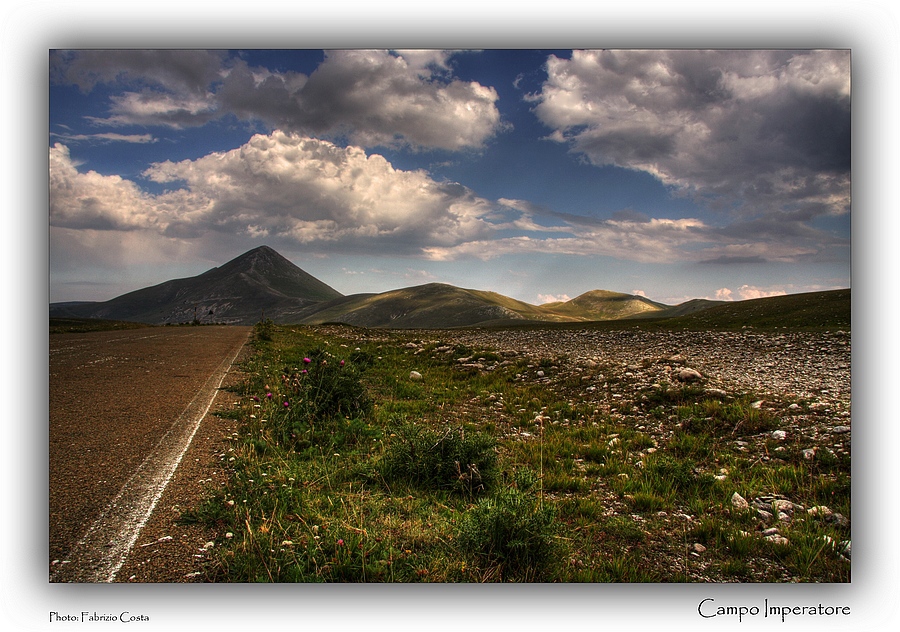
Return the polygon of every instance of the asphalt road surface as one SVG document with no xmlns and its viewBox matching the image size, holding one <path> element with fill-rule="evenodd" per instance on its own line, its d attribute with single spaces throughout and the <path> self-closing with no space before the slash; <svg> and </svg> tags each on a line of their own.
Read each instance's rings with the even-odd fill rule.
<svg viewBox="0 0 900 632">
<path fill-rule="evenodd" d="M 198 327 L 164 327 L 79 334 L 50 335 L 49 522 L 50 581 L 111 582 L 171 478 L 228 370 L 248 339 L 250 327 Z"/>
</svg>

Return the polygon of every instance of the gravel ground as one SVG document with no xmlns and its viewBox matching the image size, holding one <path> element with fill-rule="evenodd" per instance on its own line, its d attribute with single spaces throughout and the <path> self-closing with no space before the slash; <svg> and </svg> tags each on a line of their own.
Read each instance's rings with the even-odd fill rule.
<svg viewBox="0 0 900 632">
<path fill-rule="evenodd" d="M 841 331 L 820 333 L 789 332 L 671 332 L 576 330 L 480 330 L 408 331 L 360 330 L 360 339 L 405 342 L 456 344 L 494 350 L 507 357 L 527 357 L 535 362 L 520 379 L 537 381 L 551 388 L 566 388 L 571 397 L 594 402 L 599 410 L 614 414 L 618 406 L 660 381 L 675 381 L 675 373 L 688 366 L 700 372 L 705 388 L 754 393 L 782 408 L 787 401 L 801 399 L 811 403 L 812 414 L 795 417 L 786 428 L 807 434 L 830 449 L 850 452 L 849 434 L 834 434 L 830 429 L 850 426 L 850 333 Z M 238 429 L 238 422 L 208 414 L 189 449 L 115 580 L 125 582 L 202 582 L 202 568 L 210 553 L 209 544 L 217 535 L 195 526 L 177 524 L 177 518 L 207 492 L 225 483 L 222 454 L 227 450 L 225 439 Z M 133 467 L 141 451 L 152 445 L 154 439 L 132 431 L 121 442 L 130 447 L 117 459 L 93 457 L 89 467 L 82 458 L 93 445 L 90 432 L 79 439 L 85 444 L 75 454 L 64 446 L 79 425 L 51 425 L 51 464 L 56 464 L 57 474 L 51 473 L 51 559 L 57 559 L 87 518 L 60 520 L 60 514 L 83 516 L 98 511 L 117 489 L 116 478 L 106 472 L 110 462 L 121 461 Z M 185 398 L 194 386 L 182 382 L 177 369 L 169 369 L 166 381 L 148 383 L 143 378 L 129 387 L 119 374 L 107 384 L 85 374 L 77 380 L 51 376 L 51 419 L 61 405 L 57 399 L 88 387 L 92 394 L 81 407 L 93 406 L 97 393 L 143 392 L 148 399 L 129 413 L 130 423 L 149 433 L 146 418 L 172 418 L 185 403 L 172 401 L 176 390 Z M 210 411 L 231 409 L 238 398 L 221 389 Z M 240 383 L 242 376 L 235 368 L 222 386 Z M 471 358 L 471 365 L 485 371 L 497 366 Z M 86 495 L 74 492 L 86 483 L 96 491 Z M 151 361 L 145 356 L 138 362 L 133 356 L 128 364 L 142 366 Z M 574 375 L 579 376 L 580 386 L 572 389 Z M 51 373 L 54 354 L 54 336 L 51 340 Z M 347 335 L 347 328 L 339 328 L 336 333 Z M 105 362 L 99 354 L 93 363 Z"/>
<path fill-rule="evenodd" d="M 850 333 L 841 331 L 820 333 L 793 332 L 789 333 L 756 332 L 752 330 L 737 332 L 651 332 L 639 330 L 609 331 L 589 330 L 487 331 L 442 332 L 442 340 L 458 342 L 470 346 L 482 346 L 539 359 L 556 359 L 562 371 L 568 371 L 588 361 L 628 369 L 677 357 L 677 361 L 662 366 L 683 365 L 697 369 L 706 379 L 708 387 L 776 395 L 780 397 L 819 398 L 850 403 Z"/>
</svg>

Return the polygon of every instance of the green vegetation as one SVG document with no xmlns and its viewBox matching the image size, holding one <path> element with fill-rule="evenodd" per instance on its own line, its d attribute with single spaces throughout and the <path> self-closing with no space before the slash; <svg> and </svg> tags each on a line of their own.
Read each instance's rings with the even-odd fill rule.
<svg viewBox="0 0 900 632">
<path fill-rule="evenodd" d="M 736 509 L 731 496 L 788 498 L 806 508 L 823 505 L 850 516 L 850 458 L 838 455 L 808 460 L 800 443 L 778 452 L 765 437 L 781 423 L 773 410 L 754 407 L 752 393 L 711 397 L 700 387 L 661 385 L 612 413 L 567 394 L 565 382 L 552 388 L 521 377 L 531 371 L 553 372 L 558 360 L 509 359 L 487 370 L 472 364 L 504 359 L 496 351 L 416 339 L 416 332 L 361 330 L 343 326 L 307 328 L 266 324 L 256 328 L 255 353 L 242 366 L 247 381 L 235 391 L 241 401 L 228 415 L 243 423 L 220 458 L 231 474 L 227 486 L 214 490 L 181 519 L 202 525 L 217 546 L 205 580 L 223 582 L 646 582 L 753 581 L 848 582 L 851 565 L 838 554 L 837 543 L 849 539 L 849 526 L 816 518 L 803 510 L 778 526 L 790 545 L 765 540 L 755 509 Z M 638 409 L 661 427 L 653 431 L 630 421 Z"/>
</svg>

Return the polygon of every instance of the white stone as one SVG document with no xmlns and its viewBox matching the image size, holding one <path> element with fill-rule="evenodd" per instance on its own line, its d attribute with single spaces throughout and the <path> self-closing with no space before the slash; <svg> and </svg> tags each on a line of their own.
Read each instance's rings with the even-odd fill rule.
<svg viewBox="0 0 900 632">
<path fill-rule="evenodd" d="M 738 509 L 749 509 L 749 503 L 739 494 L 736 491 L 732 496 L 731 501 L 732 505 Z"/>
</svg>

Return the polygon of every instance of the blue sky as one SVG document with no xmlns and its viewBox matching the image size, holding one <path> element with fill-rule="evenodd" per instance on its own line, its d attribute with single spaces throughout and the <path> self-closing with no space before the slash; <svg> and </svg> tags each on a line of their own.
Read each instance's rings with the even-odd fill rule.
<svg viewBox="0 0 900 632">
<path fill-rule="evenodd" d="M 50 184 L 50 301 L 101 300 L 170 279 L 198 274 L 264 243 L 344 294 L 384 291 L 434 281 L 497 292 L 536 304 L 602 289 L 638 294 L 672 305 L 694 298 L 735 300 L 850 286 L 850 52 L 846 50 L 221 50 L 78 50 L 50 51 L 49 126 Z"/>
</svg>

